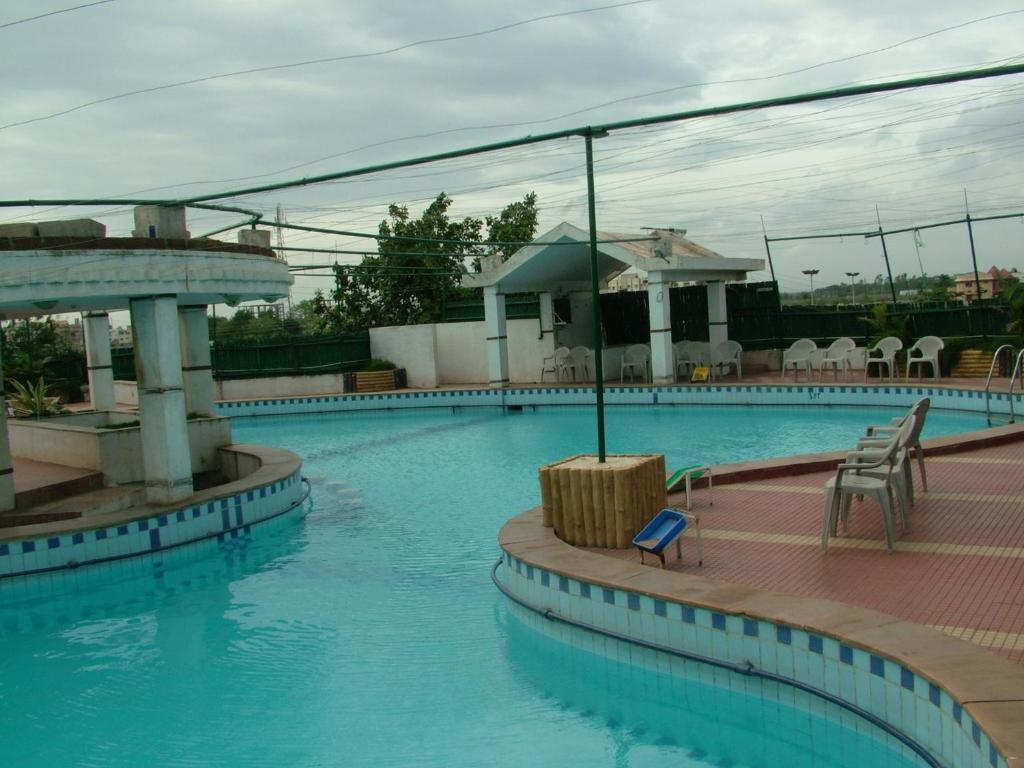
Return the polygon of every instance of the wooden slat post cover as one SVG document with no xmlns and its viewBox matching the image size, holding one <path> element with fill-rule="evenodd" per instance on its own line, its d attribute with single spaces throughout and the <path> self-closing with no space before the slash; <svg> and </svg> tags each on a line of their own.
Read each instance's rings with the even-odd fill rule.
<svg viewBox="0 0 1024 768">
<path fill-rule="evenodd" d="M 554 528 L 558 537 L 572 545 L 625 549 L 629 547 L 634 536 L 661 509 L 667 506 L 664 455 L 609 455 L 602 465 L 595 456 L 585 455 L 575 456 L 541 467 L 539 471 L 541 490 L 543 525 Z"/>
<path fill-rule="evenodd" d="M 361 371 L 356 373 L 357 389 L 358 392 L 374 392 L 391 390 L 395 389 L 395 378 L 393 370 L 385 370 L 381 371 Z"/>
</svg>

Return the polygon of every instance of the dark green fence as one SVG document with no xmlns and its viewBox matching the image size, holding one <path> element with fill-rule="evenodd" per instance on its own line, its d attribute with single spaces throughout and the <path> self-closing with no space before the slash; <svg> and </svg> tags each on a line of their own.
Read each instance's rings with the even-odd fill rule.
<svg viewBox="0 0 1024 768">
<path fill-rule="evenodd" d="M 824 345 L 841 336 L 851 337 L 863 344 L 878 334 L 867 319 L 872 313 L 872 305 L 806 306 L 780 307 L 775 283 L 747 283 L 726 286 L 729 337 L 739 342 L 748 350 L 786 347 L 799 338 L 809 338 Z M 913 338 L 930 335 L 946 338 L 1000 336 L 1006 333 L 1007 319 L 1003 305 L 996 303 L 970 305 L 938 302 L 888 305 L 890 315 L 898 319 L 906 317 L 908 334 Z M 636 292 L 603 294 L 601 298 L 606 340 L 609 345 L 649 342 L 648 296 L 645 291 Z M 673 340 L 708 340 L 706 288 L 699 285 L 671 289 Z"/>
<path fill-rule="evenodd" d="M 332 336 L 296 337 L 282 341 L 224 344 L 214 343 L 211 353 L 214 379 L 222 379 L 346 372 L 353 371 L 370 358 L 370 347 L 368 330 Z M 119 380 L 135 380 L 133 350 L 129 348 L 112 349 L 112 361 L 114 377 Z"/>
<path fill-rule="evenodd" d="M 536 294 L 512 294 L 505 297 L 506 319 L 528 319 L 539 318 L 539 300 Z M 485 320 L 483 300 L 468 300 L 457 302 L 450 302 L 445 306 L 444 315 L 444 322 L 458 322 L 481 321 Z"/>
</svg>

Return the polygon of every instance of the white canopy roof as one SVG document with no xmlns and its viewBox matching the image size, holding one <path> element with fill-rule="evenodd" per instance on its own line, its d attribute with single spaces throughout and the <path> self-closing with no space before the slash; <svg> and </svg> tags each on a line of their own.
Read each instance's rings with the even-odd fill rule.
<svg viewBox="0 0 1024 768">
<path fill-rule="evenodd" d="M 664 282 L 744 280 L 748 272 L 764 269 L 764 260 L 724 257 L 685 238 L 678 232 L 670 230 L 654 230 L 649 233 L 634 235 L 598 232 L 598 278 L 601 286 L 630 267 L 649 274 L 651 280 Z M 537 244 L 523 247 L 495 269 L 464 276 L 463 284 L 468 287 L 497 286 L 501 293 L 551 292 L 564 293 L 590 290 L 590 265 L 589 232 L 564 222 L 536 238 Z M 629 240 L 632 242 L 602 242 Z"/>
</svg>

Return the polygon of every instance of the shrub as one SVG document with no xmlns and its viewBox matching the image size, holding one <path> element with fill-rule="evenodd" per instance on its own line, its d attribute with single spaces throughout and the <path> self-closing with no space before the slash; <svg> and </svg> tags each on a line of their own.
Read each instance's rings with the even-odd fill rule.
<svg viewBox="0 0 1024 768">
<path fill-rule="evenodd" d="M 373 358 L 365 364 L 358 370 L 365 372 L 392 370 L 396 369 L 397 367 L 394 363 L 388 360 L 379 358 Z"/>
</svg>

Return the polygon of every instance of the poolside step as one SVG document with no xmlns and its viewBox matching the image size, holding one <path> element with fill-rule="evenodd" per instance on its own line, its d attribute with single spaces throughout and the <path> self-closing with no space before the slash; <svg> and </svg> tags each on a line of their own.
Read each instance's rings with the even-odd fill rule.
<svg viewBox="0 0 1024 768">
<path fill-rule="evenodd" d="M 88 492 L 104 488 L 104 477 L 102 472 L 72 468 L 38 462 L 28 462 L 15 457 L 15 509 L 34 507 Z M 44 476 L 24 478 L 27 473 Z"/>
<path fill-rule="evenodd" d="M 97 489 L 26 508 L 20 508 L 0 515 L 0 528 L 40 524 L 105 514 L 120 511 L 145 502 L 145 489 L 137 486 L 110 486 Z"/>
<path fill-rule="evenodd" d="M 962 350 L 959 360 L 951 372 L 953 377 L 987 377 L 990 369 L 992 358 L 992 354 L 983 350 L 972 349 Z"/>
</svg>

